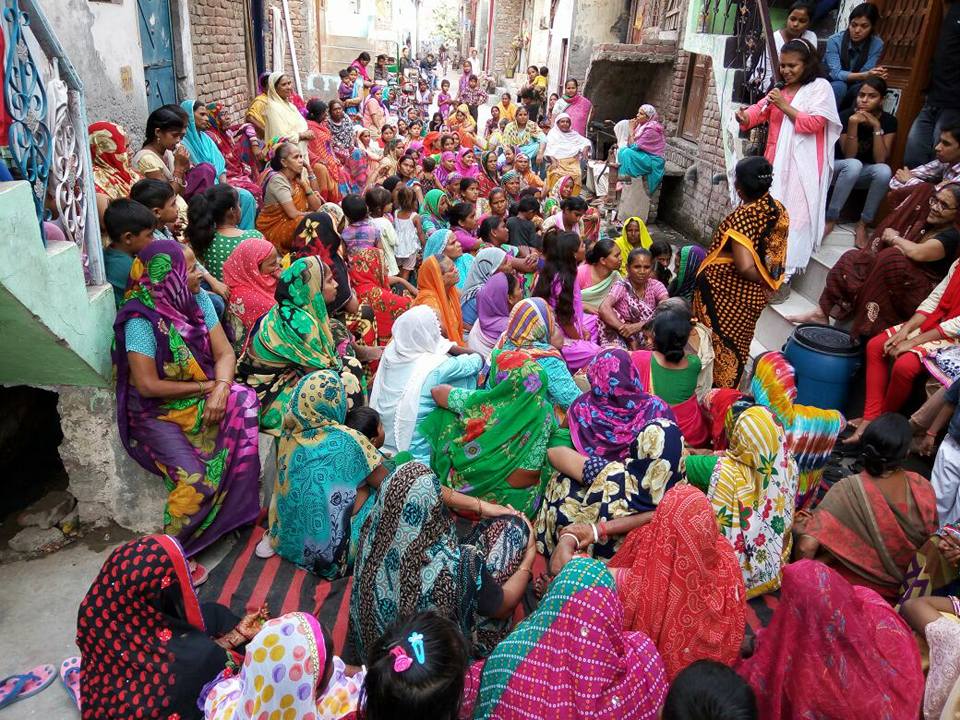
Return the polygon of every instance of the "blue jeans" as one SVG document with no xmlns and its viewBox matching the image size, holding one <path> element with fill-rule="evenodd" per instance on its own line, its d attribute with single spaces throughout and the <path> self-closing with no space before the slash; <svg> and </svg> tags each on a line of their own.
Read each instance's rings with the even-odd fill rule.
<svg viewBox="0 0 960 720">
<path fill-rule="evenodd" d="M 845 81 L 837 80 L 831 80 L 830 83 L 833 89 L 838 110 L 842 111 L 848 107 L 852 107 L 855 101 L 862 83 L 856 83 L 850 84 Z"/>
<path fill-rule="evenodd" d="M 833 192 L 826 213 L 826 220 L 835 221 L 839 218 L 840 212 L 854 188 L 867 188 L 868 192 L 861 215 L 861 221 L 868 224 L 874 220 L 879 206 L 888 190 L 893 171 L 888 165 L 881 163 L 865 164 L 855 158 L 835 160 L 832 184 Z"/>
<path fill-rule="evenodd" d="M 912 168 L 922 165 L 934 159 L 934 146 L 939 142 L 939 138 L 942 128 L 954 126 L 960 124 L 960 109 L 943 109 L 925 104 L 921 109 L 910 128 L 904 151 L 904 163 L 907 167 Z"/>
</svg>

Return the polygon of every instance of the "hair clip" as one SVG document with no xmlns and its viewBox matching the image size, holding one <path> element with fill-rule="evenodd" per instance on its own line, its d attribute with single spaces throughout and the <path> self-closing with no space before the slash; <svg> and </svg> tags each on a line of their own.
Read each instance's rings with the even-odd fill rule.
<svg viewBox="0 0 960 720">
<path fill-rule="evenodd" d="M 418 632 L 413 632 L 408 638 L 408 642 L 412 648 L 418 662 L 422 665 L 425 663 L 425 651 L 423 643 L 423 635 Z"/>
<path fill-rule="evenodd" d="M 412 664 L 412 659 L 408 656 L 403 648 L 399 645 L 394 647 L 390 650 L 390 654 L 394 656 L 393 671 L 400 673 L 405 672 Z"/>
</svg>

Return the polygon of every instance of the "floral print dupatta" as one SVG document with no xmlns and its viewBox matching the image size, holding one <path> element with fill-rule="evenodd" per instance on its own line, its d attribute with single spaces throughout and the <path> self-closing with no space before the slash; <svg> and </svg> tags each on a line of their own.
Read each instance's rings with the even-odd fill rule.
<svg viewBox="0 0 960 720">
<path fill-rule="evenodd" d="M 529 355 L 518 351 L 502 351 L 493 361 L 489 389 L 477 390 L 451 389 L 447 407 L 434 410 L 421 424 L 420 431 L 431 443 L 431 466 L 443 483 L 461 492 L 502 504 L 507 504 L 531 517 L 536 509 L 540 494 L 540 485 L 516 489 L 506 482 L 515 469 L 539 471 L 545 466 L 547 445 L 558 428 L 548 394 L 546 373 Z"/>
</svg>

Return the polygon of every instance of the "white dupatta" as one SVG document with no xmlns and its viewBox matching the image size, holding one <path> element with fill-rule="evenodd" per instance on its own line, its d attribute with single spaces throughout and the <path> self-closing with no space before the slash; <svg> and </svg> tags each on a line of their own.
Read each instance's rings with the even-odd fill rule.
<svg viewBox="0 0 960 720">
<path fill-rule="evenodd" d="M 790 103 L 797 111 L 826 118 L 825 135 L 823 147 L 822 170 L 818 173 L 817 168 L 822 160 L 818 157 L 817 140 L 818 133 L 808 134 L 795 133 L 794 122 L 784 117 L 780 130 L 773 165 L 773 182 L 770 194 L 782 203 L 788 212 L 790 222 L 787 246 L 786 273 L 788 277 L 805 269 L 814 250 L 819 247 L 823 232 L 828 191 L 832 180 L 834 149 L 842 129 L 832 88 L 828 81 L 819 78 L 801 87 Z"/>
<path fill-rule="evenodd" d="M 370 396 L 370 407 L 380 413 L 384 422 L 386 450 L 398 452 L 409 450 L 416 426 L 420 405 L 421 390 L 426 377 L 450 357 L 447 353 L 454 344 L 442 337 L 439 320 L 435 312 L 427 306 L 414 306 L 398 317 L 393 326 L 392 339 L 384 350 Z"/>
</svg>

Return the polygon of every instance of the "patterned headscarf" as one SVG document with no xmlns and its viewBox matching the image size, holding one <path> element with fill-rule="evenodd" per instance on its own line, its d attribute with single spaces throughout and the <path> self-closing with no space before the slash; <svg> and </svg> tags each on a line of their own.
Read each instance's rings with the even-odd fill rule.
<svg viewBox="0 0 960 720">
<path fill-rule="evenodd" d="M 507 327 L 497 344 L 496 348 L 504 350 L 522 350 L 535 359 L 545 357 L 552 357 L 563 360 L 561 353 L 549 343 L 556 330 L 555 317 L 552 309 L 543 298 L 534 297 L 522 299 L 513 309 L 508 319 Z"/>
<path fill-rule="evenodd" d="M 228 655 L 206 633 L 206 628 L 185 556 L 176 539 L 166 535 L 154 535 L 130 541 L 112 551 L 79 607 L 76 640 L 82 656 L 80 701 L 83 720 L 105 717 L 142 717 L 148 720 L 162 720 L 178 713 L 190 718 L 196 714 L 196 700 L 203 686 L 224 669 Z M 151 698 L 150 704 L 137 698 Z"/>
<path fill-rule="evenodd" d="M 707 499 L 701 491 L 687 484 L 678 484 L 665 494 L 649 523 L 632 531 L 607 567 L 628 569 L 618 590 L 624 605 L 624 627 L 642 632 L 655 643 L 662 656 L 671 682 L 683 668 L 697 660 L 708 659 L 731 665 L 738 659 L 745 630 L 746 595 L 739 565 L 731 545 L 718 530 L 716 518 Z"/>
<path fill-rule="evenodd" d="M 672 410 L 659 398 L 644 391 L 641 377 L 628 352 L 617 347 L 601 350 L 589 363 L 586 373 L 592 390 L 580 396 L 569 408 L 568 419 L 572 441 L 577 450 L 586 456 L 599 456 L 609 461 L 623 460 L 641 428 L 655 418 L 664 418 L 675 421 Z"/>
<path fill-rule="evenodd" d="M 108 196 L 111 200 L 128 197 L 133 184 L 139 180 L 140 176 L 131 166 L 127 151 L 125 131 L 120 125 L 102 121 L 91 124 L 88 128 L 92 167 L 96 192 Z"/>
<path fill-rule="evenodd" d="M 229 256 L 223 266 L 223 275 L 224 281 L 230 289 L 230 308 L 232 313 L 240 319 L 245 328 L 249 331 L 260 317 L 276 304 L 275 294 L 277 286 L 277 278 L 272 275 L 265 275 L 260 270 L 260 264 L 275 251 L 273 244 L 262 238 L 248 238 L 240 243 Z"/>
<path fill-rule="evenodd" d="M 249 351 L 260 363 L 281 367 L 292 363 L 309 368 L 322 369 L 327 368 L 340 369 L 343 363 L 335 348 L 323 295 L 324 266 L 316 256 L 297 260 L 281 274 L 276 292 L 277 304 L 265 316 L 250 344 Z"/>
<path fill-rule="evenodd" d="M 791 537 L 798 481 L 796 462 L 787 448 L 785 434 L 769 409 L 759 406 L 752 406 L 743 411 L 736 420 L 729 436 L 730 446 L 718 459 L 711 478 L 708 493 L 723 532 L 738 553 L 749 598 L 779 589 L 782 569 L 790 560 Z"/>
</svg>

